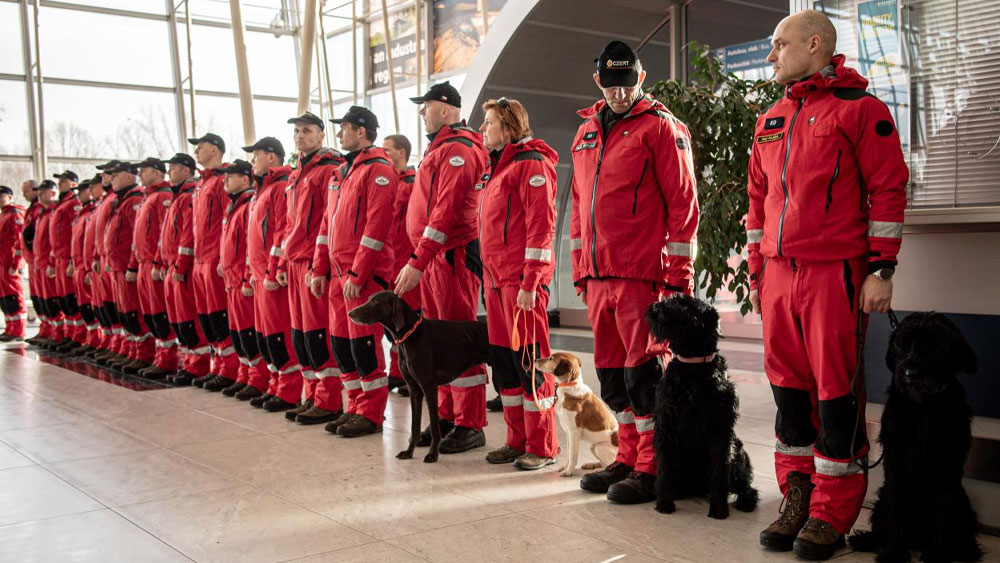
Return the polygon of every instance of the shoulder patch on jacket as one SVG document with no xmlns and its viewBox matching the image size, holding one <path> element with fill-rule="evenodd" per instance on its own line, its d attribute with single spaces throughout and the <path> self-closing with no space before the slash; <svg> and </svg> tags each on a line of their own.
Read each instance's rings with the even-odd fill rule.
<svg viewBox="0 0 1000 563">
<path fill-rule="evenodd" d="M 596 139 L 597 135 L 597 131 L 595 130 L 596 131 L 591 131 L 587 132 L 583 135 L 582 140 L 586 141 L 590 141 Z"/>
<path fill-rule="evenodd" d="M 853 101 L 861 99 L 865 97 L 875 97 L 864 89 L 854 88 L 839 88 L 833 90 L 833 95 L 839 99 Z"/>
<path fill-rule="evenodd" d="M 529 185 L 533 187 L 543 187 L 546 183 L 546 178 L 542 175 L 532 175 L 529 180 Z"/>
<path fill-rule="evenodd" d="M 475 143 L 471 140 L 467 138 L 463 137 L 453 137 L 445 140 L 443 143 L 459 143 L 468 147 L 473 148 Z"/>
<path fill-rule="evenodd" d="M 165 199 L 162 201 L 162 205 L 163 205 L 166 207 L 170 207 L 171 205 L 171 200 L 167 199 Z"/>
<path fill-rule="evenodd" d="M 377 185 L 381 186 L 385 186 L 389 184 L 390 183 L 389 179 L 384 176 L 380 175 L 376 177 L 374 181 Z"/>
<path fill-rule="evenodd" d="M 449 164 L 455 167 L 462 167 L 465 163 L 465 159 L 460 156 L 454 156 L 449 160 Z"/>
<path fill-rule="evenodd" d="M 513 159 L 514 162 L 523 161 L 543 161 L 545 160 L 543 156 L 540 152 L 531 150 L 533 151 L 528 151 L 515 155 Z"/>
</svg>

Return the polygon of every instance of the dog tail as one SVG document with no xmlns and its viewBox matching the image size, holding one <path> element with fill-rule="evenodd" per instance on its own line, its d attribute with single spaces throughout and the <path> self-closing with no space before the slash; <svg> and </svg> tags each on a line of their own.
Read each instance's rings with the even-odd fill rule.
<svg viewBox="0 0 1000 563">
<path fill-rule="evenodd" d="M 848 542 L 851 548 L 860 552 L 876 552 L 880 547 L 880 543 L 875 533 L 871 531 L 861 531 L 853 534 L 848 538 Z"/>
<path fill-rule="evenodd" d="M 755 510 L 759 502 L 759 492 L 752 487 L 753 475 L 753 469 L 748 455 L 745 450 L 742 442 L 734 436 L 733 441 L 733 459 L 730 470 L 730 491 L 738 495 L 733 506 L 738 510 L 745 512 L 751 512 Z"/>
<path fill-rule="evenodd" d="M 613 446 L 618 447 L 619 443 L 618 442 L 618 431 L 614 431 L 616 432 L 613 432 L 610 438 L 611 443 Z"/>
</svg>

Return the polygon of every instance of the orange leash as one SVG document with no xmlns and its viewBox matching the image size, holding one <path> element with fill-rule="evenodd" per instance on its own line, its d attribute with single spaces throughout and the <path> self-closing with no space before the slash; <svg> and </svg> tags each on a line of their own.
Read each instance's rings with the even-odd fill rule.
<svg viewBox="0 0 1000 563">
<path fill-rule="evenodd" d="M 513 350 L 522 349 L 521 359 L 522 368 L 527 371 L 530 367 L 531 373 L 531 379 L 533 400 L 540 413 L 544 410 L 541 405 L 537 397 L 537 391 L 536 378 L 538 370 L 535 366 L 535 362 L 537 359 L 536 351 L 533 345 L 537 342 L 537 324 L 533 316 L 527 314 L 519 307 L 515 305 L 513 319 L 513 326 L 511 338 Z M 530 325 L 531 349 L 526 345 L 522 348 L 521 335 L 519 328 L 520 320 L 524 318 L 524 335 L 526 339 L 529 335 L 529 321 Z"/>
</svg>

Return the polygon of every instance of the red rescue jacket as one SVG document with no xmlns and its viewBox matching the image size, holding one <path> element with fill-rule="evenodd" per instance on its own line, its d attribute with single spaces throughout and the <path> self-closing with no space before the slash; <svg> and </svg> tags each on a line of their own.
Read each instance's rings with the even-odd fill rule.
<svg viewBox="0 0 1000 563">
<path fill-rule="evenodd" d="M 316 241 L 324 214 L 327 189 L 336 170 L 344 161 L 340 153 L 328 148 L 321 148 L 315 153 L 305 156 L 291 173 L 286 189 L 287 207 L 286 227 L 282 244 L 282 255 L 277 266 L 278 270 L 286 270 L 287 261 L 311 261 L 314 253 Z"/>
<path fill-rule="evenodd" d="M 48 206 L 43 206 L 38 218 L 34 240 L 34 266 L 39 272 L 39 274 L 44 276 L 47 266 L 54 265 L 52 261 L 51 242 L 49 234 L 51 221 L 55 208 L 55 204 Z"/>
<path fill-rule="evenodd" d="M 362 150 L 341 166 L 329 185 L 329 194 L 313 260 L 313 272 L 320 276 L 328 276 L 333 264 L 338 276 L 349 275 L 353 283 L 363 286 L 374 276 L 381 278 L 383 287 L 388 284 L 393 262 L 391 243 L 387 244 L 391 228 L 393 205 L 396 196 L 397 174 L 383 147 L 370 147 Z"/>
<path fill-rule="evenodd" d="M 670 113 L 665 106 L 647 95 L 637 101 L 627 115 L 612 124 L 609 131 L 602 130 L 602 113 L 607 103 L 603 100 L 577 113 L 586 120 L 580 127 L 573 142 L 572 155 L 574 168 L 570 238 L 574 282 L 580 287 L 579 282 L 588 278 L 623 278 L 645 280 L 664 285 L 660 292 L 677 291 L 690 293 L 693 288 L 693 270 L 699 214 L 690 138 L 687 127 Z"/>
<path fill-rule="evenodd" d="M 528 138 L 516 143 L 508 144 L 495 158 L 491 171 L 477 187 L 482 192 L 479 215 L 479 235 L 485 278 L 493 288 L 517 286 L 526 291 L 535 291 L 539 285 L 549 285 L 555 269 L 553 246 L 556 218 L 555 202 L 557 183 L 555 167 L 558 161 L 558 154 L 542 140 Z"/>
<path fill-rule="evenodd" d="M 162 233 L 162 225 L 171 205 L 173 194 L 169 180 L 145 187 L 146 193 L 136 217 L 133 238 L 133 246 L 135 258 L 138 263 L 152 263 L 158 266 L 157 253 Z"/>
<path fill-rule="evenodd" d="M 434 256 L 442 251 L 464 246 L 477 237 L 477 194 L 475 187 L 488 166 L 488 157 L 480 133 L 468 127 L 464 122 L 444 127 L 433 136 L 418 170 L 407 211 L 407 227 L 414 249 L 408 263 L 422 272 Z"/>
<path fill-rule="evenodd" d="M 197 187 L 193 195 L 193 228 L 195 259 L 200 263 L 218 264 L 222 232 L 222 220 L 229 200 L 224 188 L 225 174 L 216 169 L 203 170 Z M 220 168 L 229 165 L 224 163 Z"/>
<path fill-rule="evenodd" d="M 390 235 L 391 244 L 393 251 L 393 266 L 390 276 L 390 282 L 394 281 L 396 276 L 409 261 L 414 250 L 413 244 L 409 237 L 406 227 L 407 210 L 416 176 L 416 170 L 412 167 L 408 167 L 398 173 L 396 196 L 393 206 L 393 216 Z"/>
<path fill-rule="evenodd" d="M 749 168 L 749 208 L 747 228 L 751 289 L 756 289 L 764 258 L 782 256 L 807 260 L 844 260 L 868 255 L 871 271 L 895 264 L 902 236 L 908 174 L 893 118 L 885 104 L 865 91 L 868 81 L 852 69 L 844 66 L 844 55 L 837 55 L 823 72 L 786 86 L 786 95 L 757 120 Z"/>
<path fill-rule="evenodd" d="M 114 201 L 104 236 L 105 256 L 112 272 L 121 272 L 136 269 L 132 246 L 135 219 L 141 205 L 143 194 L 138 185 L 133 184 L 116 192 Z"/>
<path fill-rule="evenodd" d="M 167 213 L 162 222 L 158 257 L 156 261 L 166 266 L 172 266 L 176 273 L 187 276 L 192 268 L 195 254 L 193 224 L 194 212 L 193 195 L 197 185 L 197 179 L 191 179 L 183 184 L 173 187 L 174 195 Z"/>
<path fill-rule="evenodd" d="M 24 214 L 24 227 L 22 231 L 22 248 L 23 256 L 27 263 L 33 267 L 34 263 L 34 238 L 36 233 L 38 220 L 43 209 L 43 207 L 37 200 L 30 203 Z"/>
<path fill-rule="evenodd" d="M 0 209 L 0 275 L 6 275 L 6 271 L 10 268 L 19 266 L 21 262 L 22 248 L 21 238 L 25 221 L 25 210 L 21 205 L 10 204 Z"/>
<path fill-rule="evenodd" d="M 248 232 L 249 202 L 256 192 L 252 187 L 235 195 L 229 195 L 230 203 L 227 207 L 223 224 L 223 238 L 220 253 L 220 261 L 223 271 L 223 276 L 227 289 L 232 289 L 243 286 L 249 287 L 249 274 L 247 249 Z"/>
<path fill-rule="evenodd" d="M 60 194 L 59 202 L 54 207 L 48 228 L 52 257 L 61 260 L 71 260 L 72 228 L 73 222 L 82 207 L 75 191 L 71 190 Z"/>
<path fill-rule="evenodd" d="M 287 222 L 286 189 L 292 169 L 288 166 L 280 166 L 269 169 L 260 183 L 260 187 L 250 201 L 248 236 L 248 253 L 252 276 L 259 280 L 275 280 L 281 255 L 281 242 L 284 238 Z"/>
<path fill-rule="evenodd" d="M 85 251 L 88 226 L 91 222 L 94 210 L 97 208 L 97 202 L 92 200 L 82 205 L 79 213 L 73 222 L 72 227 L 71 259 L 75 269 L 84 270 L 88 269 L 90 265 L 89 261 L 85 259 Z"/>
<path fill-rule="evenodd" d="M 98 241 L 98 231 L 97 227 L 100 213 L 106 202 L 113 198 L 114 194 L 110 191 L 106 191 L 102 199 L 93 201 L 93 207 L 89 216 L 86 221 L 86 224 L 83 241 L 82 262 L 76 266 L 80 268 L 90 269 L 94 261 L 99 258 L 97 245 Z"/>
<path fill-rule="evenodd" d="M 112 189 L 110 185 L 105 186 L 106 195 L 103 199 L 94 213 L 95 245 L 94 260 L 99 261 L 102 269 L 107 257 L 107 250 L 105 246 L 105 236 L 112 213 L 117 201 L 117 196 Z"/>
</svg>

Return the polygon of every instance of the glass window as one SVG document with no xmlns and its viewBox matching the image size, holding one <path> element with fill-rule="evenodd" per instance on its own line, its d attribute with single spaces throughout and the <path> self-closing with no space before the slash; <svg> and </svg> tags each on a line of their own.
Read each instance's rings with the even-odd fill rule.
<svg viewBox="0 0 1000 563">
<path fill-rule="evenodd" d="M 30 145 L 30 134 L 28 128 L 28 113 L 26 99 L 27 92 L 25 83 L 20 81 L 0 80 L 0 154 L 8 154 L 27 155 L 31 154 Z"/>
<path fill-rule="evenodd" d="M 230 161 L 235 158 L 245 158 L 245 154 L 241 149 L 244 139 L 241 108 L 239 99 L 235 98 L 201 95 L 196 95 L 195 105 L 196 128 L 192 137 L 211 132 L 220 136 L 226 144 L 225 160 Z M 189 144 L 185 143 L 186 152 L 193 155 L 194 147 Z M 186 105 L 189 99 L 185 97 Z"/>
<path fill-rule="evenodd" d="M 245 26 L 268 26 L 277 20 L 285 22 L 289 21 L 287 16 L 282 9 L 282 0 L 252 0 L 242 3 L 242 14 Z M 192 17 L 198 19 L 205 19 L 223 22 L 231 22 L 231 11 L 229 2 L 225 0 L 189 0 Z"/>
<path fill-rule="evenodd" d="M 49 158 L 70 157 L 103 158 L 111 156 L 137 159 L 155 155 L 170 156 L 178 147 L 175 100 L 173 94 L 130 90 L 47 84 L 44 88 L 45 116 L 45 141 Z M 86 100 L 86 111 L 81 111 L 81 104 Z"/>
<path fill-rule="evenodd" d="M 103 0 L 99 1 L 91 0 L 62 0 L 63 3 L 85 5 L 114 9 L 157 14 L 166 14 L 166 3 L 162 0 Z"/>
<path fill-rule="evenodd" d="M 42 68 L 45 76 L 74 79 L 86 79 L 110 82 L 160 86 L 172 86 L 173 82 L 167 23 L 159 21 L 86 12 L 42 6 L 40 10 L 40 23 L 42 31 L 41 52 Z"/>
<path fill-rule="evenodd" d="M 272 95 L 298 97 L 298 76 L 295 55 L 295 37 L 287 35 L 275 36 L 269 33 L 247 32 L 245 36 L 247 47 L 247 57 L 250 70 L 251 90 L 254 95 Z M 233 39 L 229 31 L 230 41 Z"/>
<path fill-rule="evenodd" d="M 26 161 L 6 161 L 0 160 L 0 184 L 6 185 L 12 188 L 14 192 L 14 202 L 26 206 L 26 202 L 21 193 L 20 188 L 22 182 L 33 177 L 33 168 L 31 163 Z"/>
<path fill-rule="evenodd" d="M 15 3 L 0 3 L 0 53 L 4 53 L 0 60 L 0 72 L 15 74 L 20 74 L 24 73 L 23 54 L 21 44 L 21 22 L 19 5 Z"/>
<path fill-rule="evenodd" d="M 256 133 L 257 138 L 272 136 L 279 140 L 285 150 L 286 159 L 295 152 L 293 133 L 294 126 L 286 123 L 288 119 L 297 115 L 297 104 L 293 102 L 286 102 L 254 100 L 254 113 Z M 327 125 L 332 128 L 332 123 Z"/>
<path fill-rule="evenodd" d="M 200 25 L 191 25 L 191 34 L 194 81 L 195 91 L 203 90 L 238 93 L 238 82 L 233 44 L 233 37 L 231 29 Z M 186 78 L 187 74 L 185 51 L 186 35 L 185 26 L 181 22 L 178 26 L 178 37 L 183 61 L 181 75 Z M 293 61 L 287 64 L 295 65 Z"/>
</svg>

